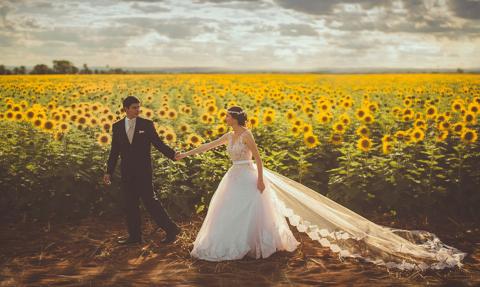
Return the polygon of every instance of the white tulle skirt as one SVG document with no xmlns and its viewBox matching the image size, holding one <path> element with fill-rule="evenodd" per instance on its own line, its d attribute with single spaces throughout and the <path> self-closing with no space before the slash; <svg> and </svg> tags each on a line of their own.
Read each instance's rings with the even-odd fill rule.
<svg viewBox="0 0 480 287">
<path fill-rule="evenodd" d="M 210 202 L 207 214 L 194 242 L 194 246 L 190 253 L 192 257 L 210 261 L 217 261 L 241 259 L 246 255 L 255 259 L 268 257 L 276 251 L 294 251 L 299 244 L 289 227 L 285 217 L 280 213 L 275 204 L 273 191 L 270 187 L 268 180 L 265 181 L 266 187 L 262 194 L 257 188 L 257 181 L 258 175 L 256 167 L 250 159 L 245 161 L 235 161 L 222 179 Z"/>
</svg>

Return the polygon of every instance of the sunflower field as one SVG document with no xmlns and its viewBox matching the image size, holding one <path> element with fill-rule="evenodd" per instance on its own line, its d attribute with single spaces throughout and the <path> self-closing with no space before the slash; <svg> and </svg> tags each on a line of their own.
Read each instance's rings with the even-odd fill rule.
<svg viewBox="0 0 480 287">
<path fill-rule="evenodd" d="M 121 105 L 122 99 L 131 94 L 141 99 L 141 116 L 153 120 L 160 136 L 173 148 L 184 151 L 216 138 L 229 131 L 223 120 L 228 107 L 234 105 L 242 106 L 248 114 L 248 126 L 253 132 L 265 166 L 299 182 L 358 212 L 377 212 L 406 217 L 425 215 L 458 216 L 479 219 L 476 211 L 480 206 L 480 153 L 478 140 L 480 107 L 480 76 L 464 74 L 371 74 L 367 75 L 261 74 L 168 74 L 164 75 L 84 75 L 0 76 L 0 129 L 3 139 L 0 145 L 0 207 L 3 213 L 11 212 L 37 218 L 60 216 L 72 217 L 118 211 L 120 202 L 119 171 L 118 164 L 112 186 L 106 187 L 101 183 L 110 146 L 112 123 L 124 117 Z M 176 162 L 170 161 L 157 151 L 152 151 L 155 192 L 170 213 L 182 216 L 205 212 L 211 197 L 230 163 L 223 146 L 212 151 Z"/>
</svg>

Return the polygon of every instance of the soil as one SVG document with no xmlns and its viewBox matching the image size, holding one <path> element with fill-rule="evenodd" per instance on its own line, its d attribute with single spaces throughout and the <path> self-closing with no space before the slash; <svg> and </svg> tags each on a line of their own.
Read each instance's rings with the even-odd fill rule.
<svg viewBox="0 0 480 287">
<path fill-rule="evenodd" d="M 159 243 L 164 235 L 163 231 L 152 232 L 155 228 L 148 216 L 143 216 L 143 231 L 144 243 L 135 245 L 123 246 L 116 243 L 116 237 L 126 235 L 126 228 L 122 216 L 105 216 L 90 217 L 75 221 L 57 223 L 53 222 L 29 222 L 25 220 L 7 224 L 8 220 L 2 220 L 0 239 L 0 286 L 183 286 L 288 286 L 317 285 L 366 286 L 370 285 L 391 286 L 423 286 L 428 285 L 439 286 L 469 286 L 480 285 L 480 231 L 477 224 L 461 224 L 453 220 L 441 225 L 426 225 L 410 222 L 402 224 L 383 218 L 376 219 L 378 223 L 403 228 L 428 230 L 434 232 L 446 243 L 468 253 L 462 268 L 438 271 L 416 272 L 400 272 L 351 259 L 339 260 L 337 256 L 292 227 L 295 236 L 301 243 L 298 249 L 292 253 L 280 251 L 265 259 L 254 260 L 247 257 L 241 260 L 220 262 L 210 262 L 191 258 L 189 252 L 202 221 L 201 217 L 176 222 L 183 229 L 176 242 L 166 245 Z"/>
</svg>

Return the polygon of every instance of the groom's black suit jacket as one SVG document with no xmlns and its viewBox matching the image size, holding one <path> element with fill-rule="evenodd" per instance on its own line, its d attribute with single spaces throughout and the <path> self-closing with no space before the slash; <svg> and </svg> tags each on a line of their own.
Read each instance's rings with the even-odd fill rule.
<svg viewBox="0 0 480 287">
<path fill-rule="evenodd" d="M 125 118 L 118 121 L 113 124 L 112 129 L 113 134 L 112 139 L 111 148 L 107 164 L 107 173 L 113 175 L 119 154 L 121 159 L 121 168 L 122 180 L 127 175 L 145 176 L 148 178 L 152 176 L 151 155 L 151 143 L 158 150 L 173 161 L 175 156 L 175 151 L 166 145 L 159 137 L 155 129 L 152 121 L 137 116 L 132 144 L 128 141 L 125 125 Z"/>
</svg>

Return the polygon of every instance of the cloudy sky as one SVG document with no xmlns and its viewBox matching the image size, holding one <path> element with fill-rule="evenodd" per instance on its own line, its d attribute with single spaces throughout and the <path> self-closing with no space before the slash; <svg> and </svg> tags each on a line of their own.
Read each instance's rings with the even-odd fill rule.
<svg viewBox="0 0 480 287">
<path fill-rule="evenodd" d="M 241 1 L 217 0 L 123 0 L 42 1 L 38 0 L 0 0 L 0 64 L 29 66 L 40 63 L 51 65 L 52 59 L 68 59 L 78 66 L 86 63 L 90 66 L 133 67 L 215 67 L 245 69 L 305 69 L 335 67 L 451 68 L 465 68 L 480 67 L 480 0 L 403 0 L 399 1 L 369 0 L 245 0 Z"/>
</svg>

